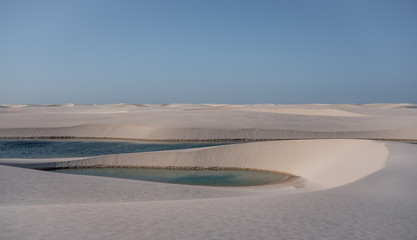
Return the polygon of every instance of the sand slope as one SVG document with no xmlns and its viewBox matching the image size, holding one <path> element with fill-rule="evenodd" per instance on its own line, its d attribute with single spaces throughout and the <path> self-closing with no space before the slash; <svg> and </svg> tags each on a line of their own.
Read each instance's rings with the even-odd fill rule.
<svg viewBox="0 0 417 240">
<path fill-rule="evenodd" d="M 417 235 L 415 224 L 417 220 L 417 190 L 414 184 L 417 180 L 417 146 L 412 144 L 398 143 L 385 143 L 389 153 L 385 168 L 353 183 L 322 191 L 282 190 L 273 187 L 257 188 L 213 188 L 153 183 L 138 181 L 84 176 L 64 175 L 12 167 L 0 166 L 1 189 L 0 224 L 2 230 L 0 234 L 3 239 L 115 239 L 147 239 L 151 238 L 190 239 L 319 239 L 415 239 Z"/>
<path fill-rule="evenodd" d="M 0 105 L 0 137 L 91 137 L 159 140 L 226 139 L 291 139 L 308 138 L 313 140 L 298 140 L 259 142 L 194 149 L 63 159 L 0 159 L 0 239 L 417 239 L 417 203 L 417 144 L 380 141 L 346 139 L 342 138 L 397 139 L 417 140 L 417 110 L 412 104 L 351 105 L 325 105 L 321 104 L 288 106 L 267 104 L 257 105 L 222 105 L 200 104 L 138 105 L 126 104 L 104 105 Z M 297 176 L 283 186 L 275 185 L 259 187 L 235 187 L 229 188 L 175 185 L 132 180 L 61 174 L 30 169 L 42 167 L 66 167 L 70 166 L 120 166 L 249 168 L 284 172 Z"/>
<path fill-rule="evenodd" d="M 406 108 L 402 105 L 391 105 L 380 107 L 349 105 L 304 105 L 300 106 L 276 105 L 227 105 L 215 106 L 207 104 L 194 105 L 186 104 L 152 105 L 145 107 L 133 105 L 119 104 L 121 105 L 75 105 L 71 107 L 63 106 L 30 106 L 25 105 L 17 107 L 6 105 L 6 108 L 0 108 L 0 137 L 81 137 L 114 138 L 151 140 L 203 140 L 226 139 L 296 139 L 341 138 L 390 139 L 417 139 L 417 110 L 413 108 Z"/>
</svg>

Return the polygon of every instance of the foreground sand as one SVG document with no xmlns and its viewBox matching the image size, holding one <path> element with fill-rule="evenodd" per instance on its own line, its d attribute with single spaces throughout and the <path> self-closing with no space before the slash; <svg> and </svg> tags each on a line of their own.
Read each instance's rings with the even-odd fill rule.
<svg viewBox="0 0 417 240">
<path fill-rule="evenodd" d="M 0 110 L 0 137 L 102 137 L 162 140 L 229 139 L 312 139 L 299 140 L 260 142 L 186 150 L 101 156 L 79 159 L 64 159 L 20 160 L 0 159 L 0 221 L 0 239 L 274 239 L 417 239 L 417 203 L 417 144 L 386 141 L 343 139 L 338 138 L 417 140 L 417 110 L 414 105 L 402 104 L 368 105 L 303 105 L 287 106 L 265 105 L 234 106 L 226 105 L 129 105 L 81 106 L 68 104 L 55 106 L 28 106 L 4 105 Z M 52 166 L 99 166 L 235 167 L 279 171 L 298 176 L 282 185 L 231 188 L 188 186 L 87 176 L 66 175 L 29 169 Z"/>
</svg>

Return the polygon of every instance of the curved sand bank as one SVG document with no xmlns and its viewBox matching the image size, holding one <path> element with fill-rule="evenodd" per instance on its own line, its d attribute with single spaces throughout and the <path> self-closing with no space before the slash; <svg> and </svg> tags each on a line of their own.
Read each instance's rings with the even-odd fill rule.
<svg viewBox="0 0 417 240">
<path fill-rule="evenodd" d="M 302 177 L 307 180 L 308 184 L 323 188 L 335 187 L 355 181 L 383 168 L 388 152 L 383 143 L 365 140 L 299 140 L 294 141 L 257 142 L 210 147 L 205 148 L 154 152 L 107 155 L 76 160 L 39 160 L 31 162 L 23 161 L 3 161 L 3 164 L 11 164 L 15 166 L 24 166 L 34 168 L 57 168 L 80 167 L 136 167 L 169 168 L 228 168 L 249 169 L 280 172 Z"/>
<path fill-rule="evenodd" d="M 185 239 L 369 239 L 415 239 L 417 235 L 415 224 L 417 220 L 417 190 L 414 185 L 417 180 L 417 144 L 412 144 L 387 142 L 383 144 L 366 141 L 357 141 L 363 153 L 365 149 L 376 150 L 381 147 L 389 152 L 385 167 L 378 171 L 354 182 L 322 191 L 285 190 L 274 187 L 258 188 L 227 188 L 188 186 L 99 177 L 61 174 L 14 167 L 0 166 L 0 225 L 2 229 L 0 235 L 2 239 Z M 337 147 L 340 151 L 350 146 L 342 144 Z M 354 154 L 344 160 L 354 160 Z M 338 153 L 331 153 L 336 157 Z"/>
</svg>

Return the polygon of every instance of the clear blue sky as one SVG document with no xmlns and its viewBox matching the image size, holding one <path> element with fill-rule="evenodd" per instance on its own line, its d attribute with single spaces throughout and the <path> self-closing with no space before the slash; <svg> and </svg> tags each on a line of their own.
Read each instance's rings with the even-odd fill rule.
<svg viewBox="0 0 417 240">
<path fill-rule="evenodd" d="M 220 0 L 115 1 L 100 0 L 36 1 L 0 0 L 0 103 L 138 103 L 230 103 L 237 104 L 260 103 L 290 104 L 301 103 L 355 103 L 400 102 L 417 103 L 417 1 L 413 0 L 304 1 Z"/>
</svg>

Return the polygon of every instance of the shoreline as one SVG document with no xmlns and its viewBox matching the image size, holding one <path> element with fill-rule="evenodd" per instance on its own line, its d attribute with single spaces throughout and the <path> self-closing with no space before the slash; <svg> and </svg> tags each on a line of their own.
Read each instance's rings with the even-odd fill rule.
<svg viewBox="0 0 417 240">
<path fill-rule="evenodd" d="M 172 142 L 191 142 L 189 143 L 198 142 L 214 142 L 219 143 L 223 142 L 228 143 L 228 142 L 235 143 L 265 142 L 272 141 L 288 141 L 311 140 L 332 140 L 336 139 L 351 140 L 362 140 L 381 141 L 394 142 L 417 143 L 417 139 L 403 139 L 381 138 L 308 138 L 270 139 L 207 139 L 146 139 L 124 138 L 84 137 L 60 136 L 53 136 L 25 137 L 8 137 L 0 136 L 0 140 L 74 140 L 101 140 L 120 141 L 143 142 L 163 142 L 167 143 Z"/>
</svg>

